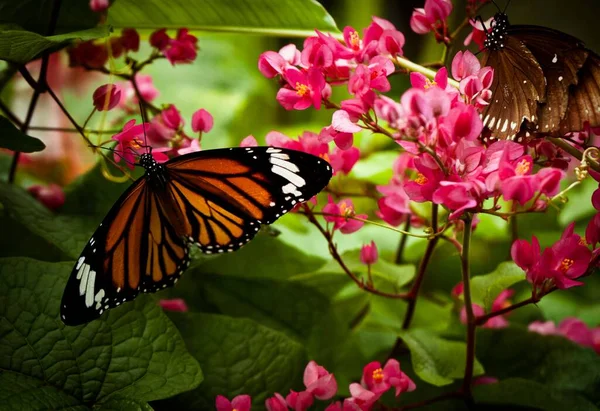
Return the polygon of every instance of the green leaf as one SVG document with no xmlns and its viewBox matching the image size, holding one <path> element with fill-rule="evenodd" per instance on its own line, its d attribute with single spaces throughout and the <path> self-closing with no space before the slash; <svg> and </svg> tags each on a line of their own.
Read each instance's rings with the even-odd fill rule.
<svg viewBox="0 0 600 411">
<path fill-rule="evenodd" d="M 369 155 L 366 159 L 361 159 L 352 170 L 351 175 L 353 177 L 360 180 L 367 181 L 373 184 L 387 184 L 392 176 L 392 165 L 398 156 L 400 154 L 396 151 L 382 151 Z"/>
<path fill-rule="evenodd" d="M 15 151 L 29 153 L 41 151 L 45 148 L 45 144 L 39 139 L 27 135 L 18 130 L 9 120 L 4 117 L 0 116 L 0 148 L 3 148 Z"/>
<path fill-rule="evenodd" d="M 522 269 L 512 262 L 500 263 L 495 271 L 489 274 L 473 277 L 471 281 L 471 291 L 473 302 L 477 304 L 482 305 L 487 312 L 490 310 L 494 300 L 501 292 L 516 283 L 525 280 L 525 275 Z"/>
<path fill-rule="evenodd" d="M 116 27 L 131 27 L 152 29 L 164 27 L 171 28 L 186 27 L 192 29 L 219 31 L 247 32 L 267 34 L 307 36 L 314 35 L 314 30 L 338 32 L 334 20 L 316 0 L 173 0 L 166 2 L 159 0 L 147 0 L 142 4 L 135 0 L 118 0 L 109 10 L 109 23 Z"/>
<path fill-rule="evenodd" d="M 284 279 L 299 273 L 314 271 L 326 261 L 318 257 L 306 254 L 296 247 L 291 246 L 272 236 L 260 234 L 246 246 L 234 253 L 221 255 L 205 262 L 200 266 L 203 272 L 217 273 L 223 275 L 232 275 L 240 277 L 254 277 Z"/>
<path fill-rule="evenodd" d="M 13 220 L 21 224 L 31 233 L 44 240 L 49 244 L 64 253 L 64 259 L 75 259 L 92 232 L 86 229 L 81 219 L 65 216 L 55 215 L 22 189 L 9 184 L 0 182 L 0 202 L 4 207 L 4 212 Z"/>
<path fill-rule="evenodd" d="M 0 26 L 0 60 L 4 60 L 18 64 L 24 64 L 38 57 L 45 51 L 56 51 L 66 46 L 76 40 L 86 41 L 106 37 L 109 33 L 109 26 L 101 26 L 81 31 L 44 37 L 34 32 L 22 30 L 8 29 L 2 29 Z"/>
<path fill-rule="evenodd" d="M 96 411 L 152 411 L 153 409 L 148 403 L 134 400 L 129 398 L 115 398 L 106 401 L 100 404 L 93 409 Z"/>
<path fill-rule="evenodd" d="M 497 405 L 529 407 L 534 409 L 550 411 L 560 411 L 564 410 L 577 411 L 596 411 L 598 408 L 578 395 L 557 390 L 536 382 L 520 378 L 512 378 L 496 383 L 474 386 L 474 397 L 478 406 L 488 405 Z"/>
<path fill-rule="evenodd" d="M 58 409 L 83 405 L 88 406 L 121 397 L 132 401 L 141 402 L 165 398 L 196 387 L 203 379 L 197 362 L 189 355 L 177 330 L 151 298 L 146 295 L 111 311 L 103 318 L 78 327 L 67 327 L 59 320 L 59 305 L 66 280 L 73 267 L 73 262 L 47 263 L 25 258 L 0 259 L 0 381 L 12 383 L 0 383 L 0 409 Z"/>
<path fill-rule="evenodd" d="M 588 178 L 583 180 L 579 186 L 573 189 L 568 192 L 568 202 L 566 203 L 558 216 L 558 221 L 562 226 L 566 226 L 572 222 L 591 218 L 596 212 L 590 200 L 593 192 L 599 187 L 597 183 L 593 178 Z"/>
<path fill-rule="evenodd" d="M 455 379 L 459 379 L 464 376 L 466 357 L 466 344 L 462 342 L 445 340 L 430 332 L 422 329 L 414 329 L 398 333 L 400 337 L 408 347 L 411 353 L 411 360 L 414 371 L 424 381 L 437 386 L 447 385 L 452 383 Z M 474 375 L 480 375 L 484 373 L 482 365 L 475 358 L 474 371 Z"/>
<path fill-rule="evenodd" d="M 162 409 L 213 410 L 216 395 L 223 395 L 230 398 L 240 394 L 251 394 L 254 406 L 262 407 L 265 400 L 276 392 L 287 393 L 290 388 L 300 388 L 302 373 L 307 361 L 303 347 L 283 334 L 246 319 L 238 319 L 220 315 L 193 313 L 169 313 L 172 319 L 181 333 L 189 350 L 201 365 L 205 378 L 204 383 L 194 390 L 158 403 Z"/>
<path fill-rule="evenodd" d="M 522 378 L 538 382 L 556 390 L 562 390 L 580 394 L 595 403 L 600 402 L 600 357 L 590 348 L 580 346 L 560 336 L 542 335 L 522 329 L 512 328 L 503 329 L 480 329 L 477 334 L 477 356 L 484 364 L 487 374 L 501 379 L 510 378 Z"/>
<path fill-rule="evenodd" d="M 0 0 L 0 25 L 5 24 L 15 24 L 27 30 L 42 34 L 47 33 L 50 20 L 51 12 L 54 2 L 46 0 L 22 0 L 18 1 L 8 0 Z M 64 33 L 91 28 L 97 25 L 100 18 L 100 13 L 95 13 L 90 9 L 88 1 L 74 0 L 61 0 L 61 6 L 58 21 L 56 25 L 55 33 Z"/>
</svg>

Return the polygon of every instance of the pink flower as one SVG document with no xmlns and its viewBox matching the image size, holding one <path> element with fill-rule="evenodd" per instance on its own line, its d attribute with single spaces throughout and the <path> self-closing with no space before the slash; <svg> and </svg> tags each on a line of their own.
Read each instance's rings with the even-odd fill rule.
<svg viewBox="0 0 600 411">
<path fill-rule="evenodd" d="M 148 123 L 143 123 L 135 126 L 136 120 L 132 119 L 125 124 L 122 131 L 111 138 L 117 141 L 118 143 L 114 150 L 114 158 L 115 162 L 120 162 L 121 158 L 126 162 L 128 167 L 132 169 L 134 168 L 135 156 L 139 154 L 138 150 L 144 145 L 143 139 L 144 129 L 148 129 L 151 125 Z"/>
<path fill-rule="evenodd" d="M 587 243 L 591 245 L 595 248 L 597 243 L 600 242 L 600 213 L 596 213 L 590 221 L 587 226 L 585 235 L 585 239 Z"/>
<path fill-rule="evenodd" d="M 418 173 L 415 179 L 411 181 L 407 181 L 404 185 L 405 192 L 411 200 L 418 202 L 432 201 L 433 197 L 433 194 L 439 186 L 442 179 L 445 177 L 443 172 L 435 165 L 431 165 L 437 168 L 429 168 L 430 164 L 426 164 L 422 156 L 414 160 L 414 165 Z"/>
<path fill-rule="evenodd" d="M 266 78 L 272 78 L 279 74 L 282 75 L 285 69 L 286 69 L 299 64 L 301 55 L 294 44 L 290 44 L 280 49 L 278 53 L 272 51 L 268 51 L 261 54 L 259 58 L 258 65 L 259 70 Z"/>
<path fill-rule="evenodd" d="M 332 120 L 332 126 L 336 131 L 341 132 L 350 133 L 354 133 L 362 131 L 362 128 L 356 124 L 356 122 L 351 121 L 350 115 L 347 111 L 343 110 L 338 110 L 333 113 Z"/>
<path fill-rule="evenodd" d="M 121 41 L 124 50 L 133 51 L 138 51 L 140 43 L 140 37 L 138 33 L 135 29 L 131 28 L 126 28 L 122 30 Z"/>
<path fill-rule="evenodd" d="M 555 168 L 541 168 L 534 177 L 538 180 L 537 184 L 539 187 L 539 192 L 549 197 L 556 195 L 560 189 L 560 183 L 563 178 L 565 174 L 562 170 Z"/>
<path fill-rule="evenodd" d="M 187 312 L 188 308 L 184 300 L 180 298 L 174 299 L 163 299 L 159 300 L 159 304 L 162 309 L 166 311 Z"/>
<path fill-rule="evenodd" d="M 153 144 L 162 145 L 171 140 L 183 126 L 184 121 L 178 109 L 174 105 L 170 105 L 152 119 L 151 126 L 147 131 L 148 138 Z"/>
<path fill-rule="evenodd" d="M 327 127 L 323 128 L 319 134 L 319 139 L 322 143 L 326 144 L 331 141 L 335 142 L 336 146 L 342 150 L 347 150 L 351 148 L 353 143 L 354 138 L 352 133 L 343 132 L 337 131 L 332 125 Z"/>
<path fill-rule="evenodd" d="M 33 185 L 28 188 L 27 191 L 42 204 L 49 209 L 54 211 L 61 207 L 65 201 L 65 195 L 63 189 L 58 185 L 53 183 L 46 186 L 42 185 Z"/>
<path fill-rule="evenodd" d="M 427 89 L 433 86 L 437 86 L 443 90 L 447 89 L 448 81 L 447 69 L 444 67 L 439 70 L 436 74 L 433 82 L 429 80 L 426 76 L 420 73 L 416 72 L 411 72 L 410 77 L 411 85 L 416 88 Z"/>
<path fill-rule="evenodd" d="M 350 403 L 358 406 L 360 410 L 370 410 L 372 405 L 379 399 L 380 395 L 370 391 L 364 388 L 358 383 L 352 383 L 349 387 L 350 392 L 352 397 L 346 401 Z M 346 404 L 344 404 L 344 411 L 346 408 Z"/>
<path fill-rule="evenodd" d="M 548 321 L 544 322 L 540 321 L 535 321 L 530 323 L 528 327 L 529 331 L 544 335 L 559 335 L 560 333 L 553 321 Z"/>
<path fill-rule="evenodd" d="M 192 130 L 195 132 L 208 132 L 212 129 L 213 125 L 213 117 L 209 112 L 204 109 L 200 109 L 193 113 L 192 120 Z"/>
<path fill-rule="evenodd" d="M 416 386 L 410 378 L 400 370 L 400 363 L 394 359 L 389 359 L 382 369 L 380 362 L 375 361 L 368 364 L 364 367 L 361 382 L 362 385 L 375 394 L 381 394 L 395 386 L 395 397 L 399 396 L 403 392 L 415 391 Z"/>
<path fill-rule="evenodd" d="M 449 216 L 450 219 L 457 218 L 466 210 L 476 207 L 479 203 L 477 185 L 471 182 L 463 182 L 441 181 L 440 186 L 434 193 L 432 199 L 434 203 L 443 205 L 453 212 Z"/>
<path fill-rule="evenodd" d="M 276 394 L 272 397 L 268 398 L 265 402 L 265 404 L 267 411 L 288 411 L 288 407 L 286 403 L 286 400 L 278 393 L 274 393 Z"/>
<path fill-rule="evenodd" d="M 329 155 L 329 162 L 334 170 L 334 174 L 340 173 L 348 175 L 352 169 L 359 159 L 360 157 L 360 150 L 354 146 L 344 150 L 336 146 Z"/>
<path fill-rule="evenodd" d="M 216 396 L 216 411 L 250 411 L 251 407 L 251 397 L 248 395 L 239 395 L 235 397 L 230 401 L 225 397 L 221 395 Z"/>
<path fill-rule="evenodd" d="M 419 34 L 424 34 L 432 30 L 437 23 L 444 23 L 452 10 L 452 4 L 450 0 L 426 0 L 424 8 L 415 9 L 410 21 L 411 29 Z"/>
<path fill-rule="evenodd" d="M 368 265 L 374 264 L 378 259 L 378 252 L 377 247 L 374 241 L 371 241 L 371 243 L 362 246 L 360 253 L 360 259 L 363 264 Z"/>
<path fill-rule="evenodd" d="M 428 33 L 432 29 L 430 21 L 425 12 L 424 8 L 415 8 L 412 15 L 410 19 L 410 26 L 413 31 L 418 34 L 424 34 Z"/>
<path fill-rule="evenodd" d="M 459 105 L 450 110 L 443 120 L 440 129 L 446 133 L 450 141 L 458 142 L 462 140 L 473 141 L 477 139 L 483 129 L 483 123 L 475 107 L 468 105 Z"/>
<path fill-rule="evenodd" d="M 533 161 L 530 155 L 525 155 L 517 161 L 513 163 L 506 161 L 500 163 L 498 175 L 501 181 L 500 188 L 505 200 L 514 200 L 523 205 L 533 197 L 538 188 L 538 179 L 530 175 L 533 168 Z"/>
<path fill-rule="evenodd" d="M 474 54 L 467 50 L 466 52 L 461 51 L 457 52 L 453 59 L 451 68 L 452 72 L 452 76 L 455 80 L 459 81 L 470 76 L 477 75 L 481 68 L 480 62 Z"/>
<path fill-rule="evenodd" d="M 364 219 L 368 217 L 366 214 L 362 214 L 356 215 L 354 209 L 353 202 L 349 199 L 343 199 L 338 204 L 334 203 L 330 195 L 329 197 L 328 204 L 324 206 L 323 213 L 326 213 L 323 218 L 328 222 L 334 222 L 333 230 L 339 230 L 344 234 L 349 234 L 358 231 L 364 224 L 364 222 L 348 218 L 355 216 Z"/>
<path fill-rule="evenodd" d="M 120 102 L 121 98 L 121 90 L 118 85 L 112 84 L 106 84 L 99 87 L 94 91 L 93 96 L 93 102 L 96 109 L 100 111 L 107 111 L 112 109 L 117 106 Z"/>
<path fill-rule="evenodd" d="M 511 305 L 509 298 L 514 294 L 514 290 L 508 289 L 504 290 L 497 296 L 492 304 L 491 312 L 495 312 L 505 308 Z M 509 314 L 505 314 L 503 315 L 499 315 L 491 318 L 483 324 L 483 328 L 506 328 L 509 324 L 505 317 Z M 475 317 L 480 317 L 486 314 L 484 308 L 476 304 L 472 304 L 472 307 Z M 452 294 L 457 298 L 463 294 L 463 283 L 461 282 L 453 289 Z M 462 307 L 460 314 L 460 319 L 463 324 L 467 324 L 467 317 L 466 308 Z"/>
<path fill-rule="evenodd" d="M 469 22 L 473 29 L 471 33 L 465 38 L 464 43 L 465 46 L 469 45 L 471 41 L 474 41 L 478 46 L 481 51 L 484 47 L 484 42 L 486 38 L 486 34 L 484 30 L 484 24 L 488 31 L 492 29 L 493 17 L 491 17 L 483 23 L 478 19 L 470 19 Z"/>
<path fill-rule="evenodd" d="M 363 96 L 372 90 L 376 90 L 381 92 L 385 92 L 389 91 L 391 87 L 389 82 L 387 76 L 393 73 L 395 69 L 394 65 L 390 59 L 382 56 L 376 56 L 371 61 L 369 65 L 358 65 L 348 82 L 348 91 L 358 97 Z"/>
<path fill-rule="evenodd" d="M 122 97 L 119 104 L 119 107 L 129 112 L 139 113 L 138 99 L 135 90 L 129 81 L 119 83 L 122 91 Z M 149 102 L 151 102 L 160 94 L 153 84 L 152 77 L 149 75 L 136 74 L 135 80 L 139 91 L 143 99 Z"/>
<path fill-rule="evenodd" d="M 316 398 L 320 400 L 327 400 L 332 398 L 337 392 L 337 383 L 333 374 L 329 373 L 324 367 L 320 366 L 314 361 L 310 361 L 304 371 L 303 382 L 306 388 L 306 392 L 311 393 Z"/>
<path fill-rule="evenodd" d="M 188 29 L 183 28 L 178 30 L 177 37 L 174 39 L 169 39 L 168 47 L 160 49 L 172 65 L 190 63 L 196 59 L 198 46 L 197 45 L 197 38 L 189 33 Z"/>
<path fill-rule="evenodd" d="M 255 137 L 251 135 L 250 135 L 246 137 L 240 142 L 240 147 L 254 147 L 258 146 L 258 143 Z"/>
<path fill-rule="evenodd" d="M 308 409 L 312 405 L 314 400 L 312 395 L 309 391 L 305 391 L 297 392 L 290 390 L 290 392 L 286 398 L 287 405 L 295 411 L 304 411 Z"/>
<path fill-rule="evenodd" d="M 200 141 L 196 138 L 191 138 L 187 137 L 183 139 L 184 143 L 177 149 L 177 153 L 178 155 L 182 155 L 200 151 L 202 150 L 201 148 Z"/>
<path fill-rule="evenodd" d="M 556 327 L 552 321 L 543 322 L 537 321 L 530 324 L 528 328 L 531 331 L 544 335 L 560 335 L 580 345 L 593 348 L 600 355 L 600 327 L 592 328 L 588 327 L 584 322 L 577 318 L 571 317 L 566 318 Z"/>
<path fill-rule="evenodd" d="M 161 51 L 162 51 L 169 45 L 170 39 L 169 35 L 166 32 L 166 28 L 162 28 L 155 31 L 150 35 L 149 41 L 151 45 Z"/>
<path fill-rule="evenodd" d="M 105 10 L 109 7 L 109 0 L 90 0 L 90 1 L 89 5 L 91 10 L 95 12 L 101 12 Z"/>
<path fill-rule="evenodd" d="M 322 94 L 325 89 L 326 84 L 322 73 L 317 69 L 311 68 L 305 73 L 295 69 L 285 69 L 284 76 L 288 85 L 280 89 L 277 94 L 277 99 L 286 110 L 303 110 L 313 105 L 317 110 L 320 109 Z"/>
</svg>

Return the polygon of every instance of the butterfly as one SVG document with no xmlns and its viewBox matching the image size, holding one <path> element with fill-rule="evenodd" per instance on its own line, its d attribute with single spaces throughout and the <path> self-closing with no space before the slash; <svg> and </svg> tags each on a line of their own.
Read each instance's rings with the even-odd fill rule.
<svg viewBox="0 0 600 411">
<path fill-rule="evenodd" d="M 494 17 L 494 22 L 484 41 L 484 50 L 481 64 L 494 68 L 494 79 L 491 87 L 492 95 L 490 103 L 483 112 L 483 123 L 493 137 L 501 139 L 512 139 L 524 133 L 549 135 L 559 137 L 571 132 L 583 130 L 586 122 L 593 126 L 600 126 L 600 56 L 590 50 L 578 39 L 565 33 L 545 27 L 529 25 L 511 25 L 505 12 L 497 12 Z"/>
<path fill-rule="evenodd" d="M 163 164 L 157 163 L 149 152 L 140 156 L 139 165 L 145 169 L 145 174 L 131 185 L 120 197 L 96 230 L 78 258 L 65 287 L 60 308 L 62 322 L 68 325 L 83 324 L 101 316 L 105 311 L 131 300 L 141 293 L 154 292 L 175 284 L 190 262 L 190 247 L 194 244 L 207 254 L 230 252 L 238 249 L 253 238 L 262 224 L 270 224 L 297 205 L 310 199 L 325 187 L 332 176 L 332 167 L 323 159 L 303 152 L 273 147 L 248 147 L 200 151 L 176 157 Z"/>
</svg>

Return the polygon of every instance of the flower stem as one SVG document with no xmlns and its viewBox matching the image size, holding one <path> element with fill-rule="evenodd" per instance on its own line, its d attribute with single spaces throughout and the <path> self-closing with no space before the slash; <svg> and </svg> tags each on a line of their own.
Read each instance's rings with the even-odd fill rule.
<svg viewBox="0 0 600 411">
<path fill-rule="evenodd" d="M 403 257 L 403 253 L 408 239 L 408 235 L 407 234 L 405 234 L 410 232 L 410 226 L 411 228 L 410 221 L 411 223 L 410 216 L 407 216 L 407 220 L 405 223 L 404 229 L 403 229 L 406 233 L 401 233 L 401 237 L 396 254 L 395 260 L 395 264 L 401 264 Z"/>
<path fill-rule="evenodd" d="M 472 229 L 472 221 L 473 217 L 471 214 L 467 214 L 464 221 L 463 246 L 463 251 L 461 257 L 461 264 L 465 306 L 467 321 L 467 346 L 465 370 L 462 389 L 465 395 L 465 400 L 469 406 L 472 402 L 471 385 L 473 376 L 473 372 L 475 353 L 475 339 L 476 319 L 473 310 L 470 289 L 470 248 Z"/>
</svg>

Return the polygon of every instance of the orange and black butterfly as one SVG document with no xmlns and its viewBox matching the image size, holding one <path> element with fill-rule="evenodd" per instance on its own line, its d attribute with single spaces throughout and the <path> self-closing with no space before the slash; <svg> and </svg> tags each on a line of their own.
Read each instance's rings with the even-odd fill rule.
<svg viewBox="0 0 600 411">
<path fill-rule="evenodd" d="M 271 224 L 297 204 L 310 199 L 326 186 L 332 175 L 331 166 L 323 159 L 299 151 L 270 147 L 250 147 L 201 151 L 177 157 L 163 164 L 158 164 L 150 154 L 141 154 L 139 163 L 146 173 L 126 190 L 109 212 L 90 239 L 77 261 L 65 288 L 61 304 L 61 320 L 68 325 L 84 324 L 98 317 L 107 310 L 133 299 L 139 294 L 153 292 L 174 285 L 190 262 L 189 247 L 195 244 L 206 254 L 229 252 L 238 249 L 254 237 L 262 224 Z"/>
</svg>

